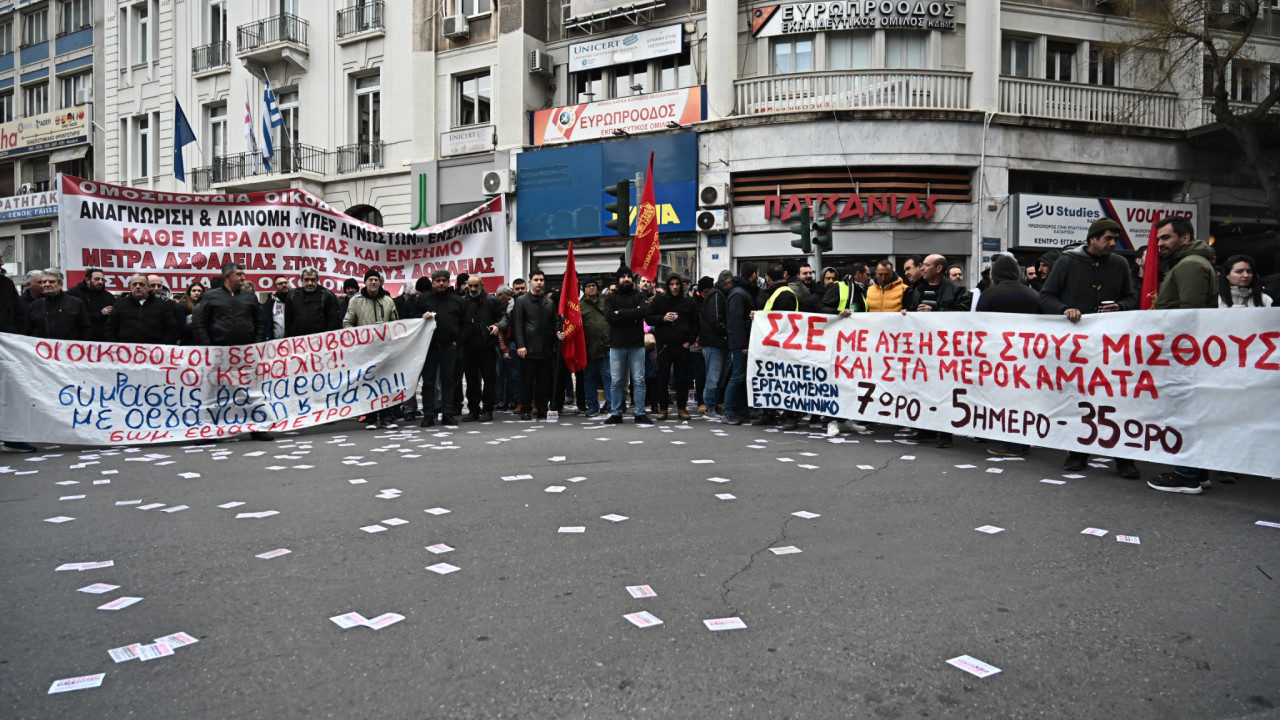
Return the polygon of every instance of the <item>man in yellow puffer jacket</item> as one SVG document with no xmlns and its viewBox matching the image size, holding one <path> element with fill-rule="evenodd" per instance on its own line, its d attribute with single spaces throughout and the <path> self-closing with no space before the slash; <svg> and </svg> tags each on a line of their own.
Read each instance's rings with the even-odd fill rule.
<svg viewBox="0 0 1280 720">
<path fill-rule="evenodd" d="M 902 303 L 906 286 L 902 278 L 897 275 L 891 263 L 886 260 L 882 260 L 877 265 L 874 282 L 868 286 L 866 294 L 866 311 L 871 312 L 897 312 L 902 310 Z"/>
</svg>

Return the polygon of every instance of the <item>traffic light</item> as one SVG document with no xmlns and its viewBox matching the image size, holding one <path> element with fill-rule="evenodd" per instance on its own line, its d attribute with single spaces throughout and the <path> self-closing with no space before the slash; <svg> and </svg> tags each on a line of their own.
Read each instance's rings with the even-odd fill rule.
<svg viewBox="0 0 1280 720">
<path fill-rule="evenodd" d="M 822 251 L 830 251 L 832 248 L 832 224 L 830 219 L 821 219 L 812 223 L 812 244 Z"/>
<path fill-rule="evenodd" d="M 605 208 L 607 212 L 613 213 L 614 217 L 606 221 L 606 227 L 616 231 L 619 236 L 626 237 L 630 236 L 630 212 L 631 190 L 632 181 L 623 179 L 615 185 L 604 188 L 607 194 L 614 197 L 614 201 L 606 204 Z"/>
<path fill-rule="evenodd" d="M 805 205 L 799 213 L 800 222 L 790 226 L 790 231 L 800 237 L 791 241 L 791 245 L 800 250 L 807 255 L 812 252 L 811 237 L 811 221 L 812 215 L 809 207 Z"/>
</svg>

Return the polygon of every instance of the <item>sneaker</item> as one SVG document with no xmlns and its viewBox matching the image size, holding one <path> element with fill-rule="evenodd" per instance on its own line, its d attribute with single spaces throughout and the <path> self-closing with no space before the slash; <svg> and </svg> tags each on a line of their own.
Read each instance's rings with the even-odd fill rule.
<svg viewBox="0 0 1280 720">
<path fill-rule="evenodd" d="M 609 425 L 614 425 L 623 423 L 623 418 L 619 415 L 611 415 L 604 420 L 604 424 Z"/>
<path fill-rule="evenodd" d="M 457 423 L 453 415 L 449 414 L 443 414 L 441 420 L 441 424 L 445 426 L 456 426 Z"/>
<path fill-rule="evenodd" d="M 422 419 L 420 423 L 420 427 L 426 428 L 435 426 L 435 420 L 434 416 L 429 416 Z"/>
<path fill-rule="evenodd" d="M 727 424 L 740 426 L 744 424 L 744 419 L 732 413 L 727 413 L 722 416 L 723 423 Z"/>
<path fill-rule="evenodd" d="M 379 423 L 375 421 L 376 422 L 369 422 L 365 426 L 367 430 L 377 430 L 379 427 Z M 424 419 L 424 427 L 426 426 L 425 423 L 426 422 Z"/>
<path fill-rule="evenodd" d="M 1022 457 L 1024 453 L 1006 449 L 1000 445 L 994 445 L 987 448 L 987 453 L 991 455 L 1005 457 Z"/>
<path fill-rule="evenodd" d="M 493 422 L 493 415 L 490 413 L 483 413 L 478 417 L 479 422 Z"/>
<path fill-rule="evenodd" d="M 652 425 L 653 421 L 649 417 L 648 415 L 643 414 L 635 416 L 634 421 L 636 424 L 643 425 Z"/>
<path fill-rule="evenodd" d="M 29 453 L 36 452 L 37 448 L 33 445 L 23 442 L 4 442 L 2 448 L 3 452 L 16 453 Z"/>
<path fill-rule="evenodd" d="M 704 418 L 710 420 L 716 420 L 721 419 L 724 417 L 713 408 L 710 408 L 702 411 L 701 412 Z"/>
<path fill-rule="evenodd" d="M 1084 470 L 1086 465 L 1088 456 L 1083 453 L 1069 453 L 1063 465 L 1063 469 L 1072 472 L 1080 472 Z"/>
<path fill-rule="evenodd" d="M 840 426 L 839 421 L 833 420 L 827 423 L 826 434 L 830 437 L 837 437 L 840 433 Z"/>
<path fill-rule="evenodd" d="M 1116 470 L 1121 477 L 1127 479 L 1140 479 L 1140 472 L 1134 461 L 1129 459 L 1117 459 L 1116 464 Z"/>
<path fill-rule="evenodd" d="M 851 420 L 843 422 L 844 429 L 851 432 L 866 432 L 868 427 L 864 425 Z"/>
<path fill-rule="evenodd" d="M 388 421 L 384 421 L 379 424 L 379 429 L 395 429 L 399 427 L 396 423 Z"/>
<path fill-rule="evenodd" d="M 1201 494 L 1203 490 L 1199 481 L 1179 475 L 1171 471 L 1152 477 L 1147 483 L 1152 489 L 1169 492 L 1188 494 Z"/>
</svg>

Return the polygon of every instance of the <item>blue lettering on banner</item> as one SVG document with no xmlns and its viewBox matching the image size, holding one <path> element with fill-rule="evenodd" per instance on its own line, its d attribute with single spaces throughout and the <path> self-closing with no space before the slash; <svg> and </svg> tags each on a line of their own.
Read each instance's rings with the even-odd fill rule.
<svg viewBox="0 0 1280 720">
<path fill-rule="evenodd" d="M 840 391 L 837 385 L 828 381 L 829 374 L 826 368 L 804 364 L 754 359 L 755 371 L 751 378 L 751 405 L 756 406 L 770 406 L 803 413 L 831 416 L 838 416 L 840 409 Z"/>
</svg>

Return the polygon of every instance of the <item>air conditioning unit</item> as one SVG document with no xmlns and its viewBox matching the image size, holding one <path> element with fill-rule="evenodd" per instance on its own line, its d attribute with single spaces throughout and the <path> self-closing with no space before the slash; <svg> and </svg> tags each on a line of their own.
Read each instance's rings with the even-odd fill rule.
<svg viewBox="0 0 1280 720">
<path fill-rule="evenodd" d="M 79 105 L 89 103 L 91 100 L 91 90 L 88 88 L 80 88 L 75 91 L 75 104 Z"/>
<path fill-rule="evenodd" d="M 469 24 L 466 16 L 462 15 L 444 16 L 443 23 L 443 36 L 450 39 L 465 38 L 469 36 Z"/>
<path fill-rule="evenodd" d="M 720 232 L 729 230 L 729 218 L 728 211 L 721 209 L 715 209 L 713 210 L 699 210 L 696 217 L 696 223 L 698 230 L 705 233 Z"/>
<path fill-rule="evenodd" d="M 33 183 L 23 183 L 19 189 L 19 194 L 31 194 L 36 192 L 36 185 Z"/>
<path fill-rule="evenodd" d="M 515 182 L 514 173 L 509 170 L 491 170 L 485 172 L 482 178 L 482 190 L 485 195 L 490 196 L 513 193 L 515 188 Z"/>
<path fill-rule="evenodd" d="M 530 74 L 551 75 L 553 72 L 553 65 L 551 56 L 547 53 L 543 51 L 535 49 L 530 52 L 528 70 Z"/>
<path fill-rule="evenodd" d="M 574 17 L 572 7 L 569 3 L 562 6 L 562 26 L 567 25 L 573 21 Z"/>
<path fill-rule="evenodd" d="M 728 183 L 706 183 L 699 186 L 698 200 L 700 207 L 723 207 L 730 204 L 730 195 Z"/>
</svg>

